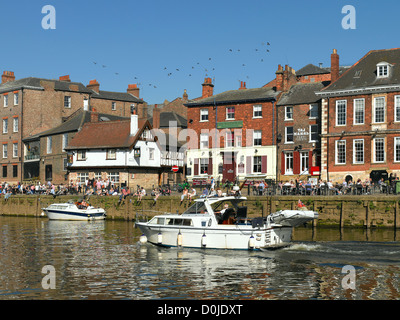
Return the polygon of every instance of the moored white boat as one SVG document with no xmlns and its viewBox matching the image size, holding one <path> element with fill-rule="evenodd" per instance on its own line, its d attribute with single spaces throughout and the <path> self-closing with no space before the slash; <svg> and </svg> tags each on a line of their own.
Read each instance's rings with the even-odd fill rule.
<svg viewBox="0 0 400 320">
<path fill-rule="evenodd" d="M 278 248 L 290 244 L 293 227 L 300 225 L 317 218 L 319 213 L 302 208 L 297 210 L 285 210 L 274 213 L 266 217 L 247 219 L 247 207 L 242 205 L 247 197 L 237 196 L 226 196 L 224 197 L 208 197 L 194 200 L 194 204 L 182 214 L 169 214 L 157 215 L 147 222 L 135 222 L 143 233 L 140 241 L 143 243 L 147 241 L 153 244 L 170 247 L 183 247 L 225 249 L 249 249 Z M 229 208 L 221 211 L 227 202 Z"/>
<path fill-rule="evenodd" d="M 106 213 L 104 209 L 100 208 L 96 208 L 90 205 L 86 206 L 82 206 L 79 202 L 75 203 L 71 201 L 72 202 L 50 204 L 47 208 L 42 208 L 43 212 L 47 215 L 50 220 L 102 220 L 106 218 Z"/>
</svg>

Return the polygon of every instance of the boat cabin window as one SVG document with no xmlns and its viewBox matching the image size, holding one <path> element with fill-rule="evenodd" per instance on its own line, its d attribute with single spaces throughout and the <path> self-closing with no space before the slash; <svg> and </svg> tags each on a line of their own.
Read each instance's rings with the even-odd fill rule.
<svg viewBox="0 0 400 320">
<path fill-rule="evenodd" d="M 184 213 L 185 214 L 200 214 L 205 213 L 206 209 L 204 202 L 195 202 L 194 204 L 187 209 Z"/>
<path fill-rule="evenodd" d="M 163 225 L 165 224 L 165 218 L 159 218 L 155 217 L 149 221 L 150 224 L 154 224 Z"/>
<path fill-rule="evenodd" d="M 167 218 L 166 220 L 166 224 L 169 225 L 177 225 L 190 226 L 194 225 L 192 223 L 192 219 L 174 218 Z"/>
</svg>

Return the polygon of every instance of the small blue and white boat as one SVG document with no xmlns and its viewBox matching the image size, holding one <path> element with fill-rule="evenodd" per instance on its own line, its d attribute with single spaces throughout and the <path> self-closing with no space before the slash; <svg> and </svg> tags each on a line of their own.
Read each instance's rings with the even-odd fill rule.
<svg viewBox="0 0 400 320">
<path fill-rule="evenodd" d="M 46 214 L 50 220 L 104 220 L 106 216 L 106 211 L 101 208 L 96 208 L 90 205 L 83 205 L 79 202 L 68 201 L 67 203 L 57 203 L 49 205 L 47 208 L 42 208 L 44 214 Z"/>
</svg>

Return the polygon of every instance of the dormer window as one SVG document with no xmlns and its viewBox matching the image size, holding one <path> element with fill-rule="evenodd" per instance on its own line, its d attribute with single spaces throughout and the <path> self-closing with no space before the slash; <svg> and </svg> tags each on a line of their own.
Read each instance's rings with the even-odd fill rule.
<svg viewBox="0 0 400 320">
<path fill-rule="evenodd" d="M 380 78 L 385 78 L 389 76 L 390 66 L 390 64 L 386 62 L 381 62 L 377 64 L 377 77 Z"/>
</svg>

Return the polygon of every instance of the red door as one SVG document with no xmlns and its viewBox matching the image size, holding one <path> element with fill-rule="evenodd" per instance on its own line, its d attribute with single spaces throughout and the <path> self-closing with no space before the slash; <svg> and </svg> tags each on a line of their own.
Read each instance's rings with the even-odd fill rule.
<svg viewBox="0 0 400 320">
<path fill-rule="evenodd" d="M 235 168 L 236 168 L 235 157 L 234 153 L 230 152 L 225 152 L 223 155 L 223 181 L 224 183 L 227 179 L 228 180 L 232 182 L 235 180 L 236 175 Z"/>
</svg>

